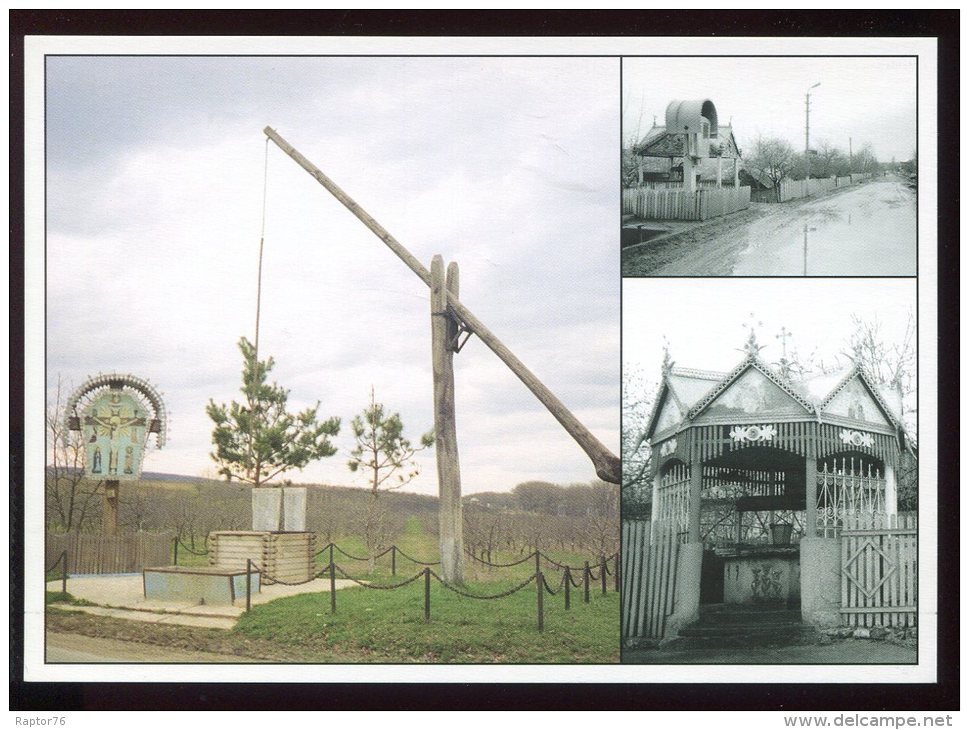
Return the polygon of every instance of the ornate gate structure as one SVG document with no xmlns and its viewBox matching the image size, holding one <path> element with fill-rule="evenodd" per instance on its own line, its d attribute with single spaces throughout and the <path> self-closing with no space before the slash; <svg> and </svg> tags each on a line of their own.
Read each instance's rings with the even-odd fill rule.
<svg viewBox="0 0 969 730">
<path fill-rule="evenodd" d="M 867 524 L 891 524 L 898 512 L 896 474 L 903 451 L 910 448 L 901 419 L 901 397 L 881 389 L 857 363 L 839 374 L 798 381 L 787 369 L 770 366 L 759 357 L 755 335 L 751 332 L 742 361 L 728 373 L 674 367 L 668 352 L 663 366 L 662 381 L 641 445 L 650 443 L 652 479 L 651 520 L 673 525 L 681 543 L 703 545 L 703 568 L 689 573 L 705 576 L 704 601 L 742 604 L 775 600 L 791 608 L 800 607 L 802 587 L 814 596 L 838 592 L 833 586 L 815 587 L 814 566 L 801 583 L 801 538 L 837 538 L 850 527 L 855 531 L 860 520 Z M 766 595 L 757 589 L 757 576 L 768 573 L 780 587 Z M 875 575 L 865 567 L 864 582 Z M 860 591 L 876 590 L 868 582 Z"/>
</svg>

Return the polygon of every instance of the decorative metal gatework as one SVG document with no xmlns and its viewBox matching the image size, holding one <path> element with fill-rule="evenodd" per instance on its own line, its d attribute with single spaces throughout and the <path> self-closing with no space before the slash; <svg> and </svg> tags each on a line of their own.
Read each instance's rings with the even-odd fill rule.
<svg viewBox="0 0 969 730">
<path fill-rule="evenodd" d="M 683 464 L 673 464 L 661 475 L 655 508 L 657 519 L 669 523 L 674 531 L 679 535 L 681 542 L 687 542 L 689 524 L 690 468 Z"/>
<path fill-rule="evenodd" d="M 817 522 L 819 536 L 836 537 L 844 526 L 847 518 L 872 518 L 886 513 L 885 502 L 885 492 L 886 482 L 881 471 L 872 464 L 853 458 L 842 458 L 824 462 L 817 474 Z"/>
<path fill-rule="evenodd" d="M 738 500 L 750 497 L 782 498 L 787 495 L 788 486 L 787 473 L 782 470 L 758 470 L 711 466 L 707 466 L 703 468 L 702 487 L 701 538 L 707 546 L 722 547 L 745 545 L 770 544 L 775 542 L 774 534 L 778 525 L 790 526 L 789 540 L 793 543 L 798 542 L 803 531 L 803 511 L 785 509 L 737 510 Z"/>
</svg>

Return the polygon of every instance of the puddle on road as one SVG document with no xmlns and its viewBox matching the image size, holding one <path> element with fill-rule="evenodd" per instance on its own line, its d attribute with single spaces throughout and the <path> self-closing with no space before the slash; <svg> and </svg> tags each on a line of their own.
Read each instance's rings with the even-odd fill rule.
<svg viewBox="0 0 969 730">
<path fill-rule="evenodd" d="M 908 276 L 916 274 L 916 207 L 914 193 L 897 183 L 872 183 L 846 193 L 802 206 L 793 216 L 779 223 L 775 215 L 751 223 L 741 235 L 746 239 L 746 246 L 736 258 L 732 275 L 845 276 Z"/>
</svg>

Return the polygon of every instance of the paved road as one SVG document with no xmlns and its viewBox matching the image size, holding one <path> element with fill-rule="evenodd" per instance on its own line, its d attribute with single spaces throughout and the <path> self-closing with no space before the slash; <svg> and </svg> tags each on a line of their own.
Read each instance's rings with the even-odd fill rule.
<svg viewBox="0 0 969 730">
<path fill-rule="evenodd" d="M 49 632 L 45 635 L 47 639 L 47 661 L 69 663 L 250 663 L 256 661 L 242 657 L 179 649 L 171 649 L 160 646 L 102 638 L 89 637 L 80 635 Z"/>
<path fill-rule="evenodd" d="M 830 193 L 819 198 L 778 204 L 756 203 L 746 212 L 724 217 L 721 221 L 670 238 L 623 251 L 622 275 L 627 276 L 647 275 L 664 276 L 780 275 L 799 276 L 907 276 L 916 274 L 917 237 L 916 232 L 916 194 L 898 178 L 888 177 Z"/>
</svg>

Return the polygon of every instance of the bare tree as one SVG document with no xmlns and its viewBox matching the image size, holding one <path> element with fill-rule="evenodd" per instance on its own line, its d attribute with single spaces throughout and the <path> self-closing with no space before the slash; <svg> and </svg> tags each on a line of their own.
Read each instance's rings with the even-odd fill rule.
<svg viewBox="0 0 969 730">
<path fill-rule="evenodd" d="M 79 432 L 69 430 L 66 421 L 64 383 L 59 378 L 53 401 L 47 404 L 46 415 L 49 465 L 46 476 L 46 520 L 48 529 L 62 532 L 79 531 L 94 525 L 100 515 L 98 493 L 99 482 L 90 482 L 84 478 L 84 446 Z"/>
<path fill-rule="evenodd" d="M 798 164 L 798 156 L 790 143 L 783 139 L 758 137 L 752 146 L 749 154 L 744 157 L 744 165 L 749 172 L 762 181 L 766 180 L 770 181 L 773 188 L 778 189 L 781 181 L 790 175 L 796 168 Z"/>
<path fill-rule="evenodd" d="M 351 426 L 356 444 L 350 455 L 348 467 L 352 472 L 362 471 L 367 477 L 370 492 L 364 524 L 370 572 L 374 570 L 376 553 L 383 549 L 387 540 L 386 513 L 378 498 L 383 490 L 397 489 L 411 481 L 420 472 L 414 457 L 419 452 L 434 444 L 434 431 L 428 431 L 421 437 L 420 446 L 414 446 L 403 434 L 404 427 L 399 413 L 387 413 L 383 404 L 376 402 L 372 387 L 370 402 L 363 412 L 352 419 Z"/>
</svg>

